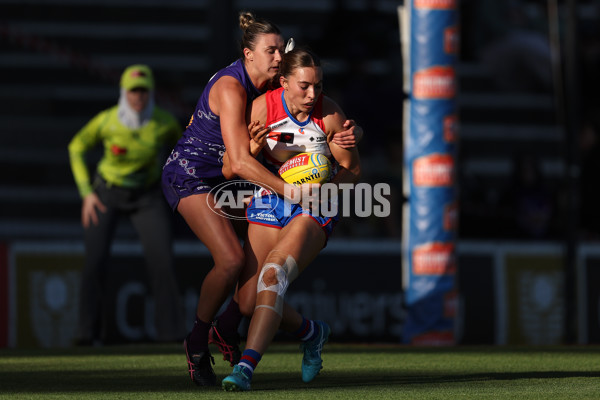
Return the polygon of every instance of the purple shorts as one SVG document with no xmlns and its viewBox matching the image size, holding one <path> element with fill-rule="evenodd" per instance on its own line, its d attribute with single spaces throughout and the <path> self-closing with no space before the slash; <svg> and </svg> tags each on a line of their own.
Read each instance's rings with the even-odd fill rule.
<svg viewBox="0 0 600 400">
<path fill-rule="evenodd" d="M 210 192 L 212 188 L 226 181 L 224 177 L 204 178 L 190 178 L 176 174 L 165 174 L 163 171 L 162 182 L 162 189 L 167 202 L 173 211 L 176 211 L 180 200 L 181 199 L 190 195 L 206 193 Z"/>
<path fill-rule="evenodd" d="M 208 193 L 217 188 L 221 191 L 232 192 L 235 199 L 237 191 L 242 191 L 251 193 L 255 190 L 255 185 L 249 182 L 242 180 L 228 180 L 222 175 L 204 178 L 182 173 L 177 169 L 167 166 L 163 169 L 162 178 L 162 189 L 167 202 L 173 211 L 177 210 L 180 199 L 191 195 Z"/>
</svg>

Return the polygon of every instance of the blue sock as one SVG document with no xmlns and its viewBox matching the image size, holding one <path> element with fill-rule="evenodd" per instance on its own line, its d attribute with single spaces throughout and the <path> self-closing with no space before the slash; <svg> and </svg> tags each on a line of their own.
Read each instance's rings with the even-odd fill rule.
<svg viewBox="0 0 600 400">
<path fill-rule="evenodd" d="M 318 324 L 315 324 L 313 320 L 308 320 L 303 317 L 302 323 L 299 329 L 292 333 L 302 341 L 308 341 L 312 340 L 317 337 L 319 332 L 319 328 Z"/>
<path fill-rule="evenodd" d="M 243 353 L 240 361 L 238 365 L 244 367 L 247 371 L 250 379 L 252 379 L 253 373 L 257 365 L 260 361 L 262 357 L 259 353 L 254 350 L 250 349 L 246 349 Z"/>
</svg>

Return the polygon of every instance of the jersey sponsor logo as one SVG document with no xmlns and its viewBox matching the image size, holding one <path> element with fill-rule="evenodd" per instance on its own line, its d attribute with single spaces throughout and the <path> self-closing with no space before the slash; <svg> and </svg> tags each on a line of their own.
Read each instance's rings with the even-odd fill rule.
<svg viewBox="0 0 600 400">
<path fill-rule="evenodd" d="M 418 99 L 449 99 L 454 97 L 456 93 L 455 70 L 453 67 L 443 66 L 436 66 L 418 71 L 414 73 L 413 82 L 413 96 Z"/>
<path fill-rule="evenodd" d="M 457 26 L 449 26 L 444 31 L 444 52 L 447 54 L 457 54 L 459 47 L 459 32 Z"/>
<path fill-rule="evenodd" d="M 272 222 L 277 222 L 277 218 L 272 214 L 268 212 L 262 212 L 256 213 L 252 212 L 248 217 L 250 219 L 265 221 Z"/>
<path fill-rule="evenodd" d="M 458 133 L 458 118 L 456 114 L 446 115 L 443 119 L 443 137 L 446 142 L 451 143 L 456 142 Z"/>
<path fill-rule="evenodd" d="M 428 186 L 437 187 L 452 186 L 454 181 L 454 161 L 453 157 L 447 154 L 436 154 L 438 153 L 417 158 L 413 163 L 413 181 L 415 186 Z"/>
<path fill-rule="evenodd" d="M 304 128 L 299 128 L 298 130 L 300 134 L 304 134 Z"/>
<path fill-rule="evenodd" d="M 431 9 L 446 10 L 457 9 L 457 0 L 414 0 L 414 7 L 417 9 Z"/>
<path fill-rule="evenodd" d="M 280 132 L 272 132 L 268 134 L 267 138 L 281 143 L 290 143 L 290 144 L 294 142 L 294 134 L 292 133 Z"/>
<path fill-rule="evenodd" d="M 269 125 L 269 126 L 272 130 L 287 124 L 288 122 L 288 120 L 283 120 L 283 121 L 273 124 Z"/>
<path fill-rule="evenodd" d="M 412 269 L 414 275 L 434 275 L 438 276 L 455 274 L 456 270 L 456 265 L 454 253 L 454 244 L 441 242 L 433 242 L 414 247 L 412 254 Z"/>
</svg>

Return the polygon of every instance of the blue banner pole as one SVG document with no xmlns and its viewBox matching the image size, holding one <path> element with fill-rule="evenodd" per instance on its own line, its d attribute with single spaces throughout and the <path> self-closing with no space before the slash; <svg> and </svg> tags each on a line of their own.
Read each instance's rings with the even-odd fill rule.
<svg viewBox="0 0 600 400">
<path fill-rule="evenodd" d="M 403 260 L 403 282 L 407 315 L 404 329 L 403 342 L 418 345 L 450 345 L 455 343 L 454 329 L 457 305 L 455 244 L 457 235 L 457 223 L 458 203 L 456 185 L 456 151 L 458 123 L 456 70 L 459 40 L 458 13 L 458 0 L 407 0 L 402 20 L 410 26 L 401 28 L 407 37 L 403 41 L 404 62 L 407 97 L 404 114 L 405 125 L 404 132 L 405 151 L 404 156 L 405 183 L 404 190 L 407 200 L 404 211 Z"/>
</svg>

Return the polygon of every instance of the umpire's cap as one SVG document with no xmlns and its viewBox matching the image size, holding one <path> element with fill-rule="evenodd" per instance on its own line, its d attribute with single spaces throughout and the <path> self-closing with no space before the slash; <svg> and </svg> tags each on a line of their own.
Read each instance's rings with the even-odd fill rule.
<svg viewBox="0 0 600 400">
<path fill-rule="evenodd" d="M 138 64 L 136 65 L 132 65 L 126 68 L 121 77 L 120 83 L 121 87 L 127 90 L 131 90 L 135 88 L 143 88 L 151 91 L 154 87 L 154 81 L 152 71 L 147 65 Z"/>
</svg>

